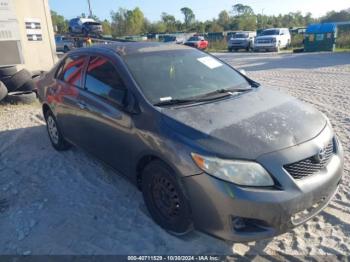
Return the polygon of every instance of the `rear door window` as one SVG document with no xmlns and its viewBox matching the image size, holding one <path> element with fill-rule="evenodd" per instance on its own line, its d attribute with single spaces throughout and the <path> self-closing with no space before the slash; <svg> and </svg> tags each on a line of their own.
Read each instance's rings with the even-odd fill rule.
<svg viewBox="0 0 350 262">
<path fill-rule="evenodd" d="M 90 58 L 89 64 L 86 71 L 86 75 L 85 88 L 90 92 L 98 96 L 112 101 L 118 103 L 116 104 L 122 105 L 125 97 L 126 92 L 126 88 L 121 78 L 114 65 L 107 58 L 95 56 Z"/>
<path fill-rule="evenodd" d="M 86 60 L 86 56 L 69 56 L 71 57 L 67 57 L 59 70 L 57 76 L 58 79 L 76 87 L 81 88 L 82 88 L 82 76 L 84 65 Z"/>
</svg>

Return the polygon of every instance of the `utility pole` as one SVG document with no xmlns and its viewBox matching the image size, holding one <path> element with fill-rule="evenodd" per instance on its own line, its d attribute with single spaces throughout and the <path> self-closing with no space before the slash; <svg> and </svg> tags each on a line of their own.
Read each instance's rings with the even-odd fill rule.
<svg viewBox="0 0 350 262">
<path fill-rule="evenodd" d="M 92 12 L 90 0 L 88 0 L 89 12 L 89 17 L 92 18 Z"/>
</svg>

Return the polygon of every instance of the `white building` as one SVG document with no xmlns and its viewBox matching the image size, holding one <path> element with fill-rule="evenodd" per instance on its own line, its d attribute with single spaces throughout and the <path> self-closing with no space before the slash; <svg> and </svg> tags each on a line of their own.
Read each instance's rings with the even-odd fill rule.
<svg viewBox="0 0 350 262">
<path fill-rule="evenodd" d="M 47 70 L 51 68 L 57 60 L 54 38 L 54 34 L 48 2 L 48 0 L 0 0 L 0 66 L 17 64 L 19 68 L 23 67 L 29 70 Z"/>
</svg>

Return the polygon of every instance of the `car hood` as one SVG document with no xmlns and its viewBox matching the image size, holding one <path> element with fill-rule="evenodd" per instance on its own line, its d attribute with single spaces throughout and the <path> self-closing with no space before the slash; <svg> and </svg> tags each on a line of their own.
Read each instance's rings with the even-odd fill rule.
<svg viewBox="0 0 350 262">
<path fill-rule="evenodd" d="M 161 108 L 162 119 L 167 126 L 193 146 L 198 148 L 198 150 L 224 158 L 255 159 L 263 154 L 279 150 L 305 142 L 313 138 L 319 134 L 325 126 L 327 122 L 324 116 L 318 111 L 312 107 L 303 103 L 295 98 L 271 89 L 261 87 L 254 90 L 235 97 L 219 101 L 203 104 L 178 108 Z"/>
</svg>

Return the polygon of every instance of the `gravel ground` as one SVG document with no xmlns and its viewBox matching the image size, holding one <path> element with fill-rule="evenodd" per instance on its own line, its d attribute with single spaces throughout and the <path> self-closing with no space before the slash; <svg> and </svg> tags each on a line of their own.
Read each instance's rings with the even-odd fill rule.
<svg viewBox="0 0 350 262">
<path fill-rule="evenodd" d="M 345 172 L 343 182 L 338 193 L 330 204 L 320 215 L 289 233 L 271 239 L 245 244 L 228 245 L 224 242 L 196 231 L 187 236 L 180 238 L 169 235 L 157 226 L 148 215 L 143 202 L 141 193 L 131 184 L 77 148 L 59 154 L 51 147 L 43 121 L 39 104 L 10 106 L 0 104 L 0 254 L 175 254 L 245 254 L 276 255 L 284 259 L 286 255 L 321 254 L 350 254 L 350 194 L 349 190 L 350 148 L 350 54 L 262 54 L 237 53 L 216 55 L 238 68 L 246 69 L 248 75 L 266 86 L 284 91 L 316 107 L 328 115 L 345 149 Z"/>
</svg>

